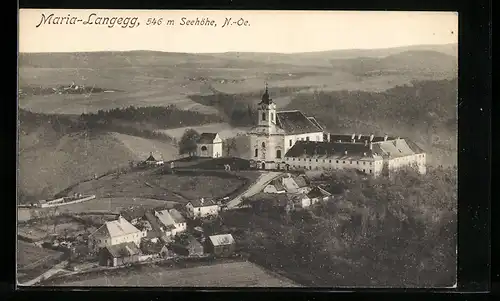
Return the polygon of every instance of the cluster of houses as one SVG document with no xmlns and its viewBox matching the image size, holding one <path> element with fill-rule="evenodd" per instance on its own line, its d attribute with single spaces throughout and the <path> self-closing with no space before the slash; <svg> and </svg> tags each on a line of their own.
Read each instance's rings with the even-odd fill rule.
<svg viewBox="0 0 500 301">
<path fill-rule="evenodd" d="M 209 254 L 217 256 L 228 256 L 232 254 L 235 242 L 231 234 L 225 234 L 210 236 L 206 239 L 203 235 L 196 236 L 188 228 L 186 219 L 182 213 L 176 209 L 150 210 L 140 207 L 127 209 L 115 220 L 107 222 L 89 236 L 88 245 L 90 252 L 97 255 L 101 265 L 110 266 L 117 266 L 157 258 L 169 258 L 177 256 L 203 256 Z M 197 202 L 191 202 L 186 206 L 188 215 L 194 219 L 217 215 L 220 209 L 219 205 L 201 200 Z"/>
<path fill-rule="evenodd" d="M 276 179 L 275 179 L 266 186 L 262 192 L 253 196 L 253 198 L 263 198 L 265 199 L 271 197 L 282 203 L 290 205 L 294 208 L 306 208 L 320 201 L 326 201 L 331 198 L 332 194 L 318 186 L 310 187 L 310 181 L 303 174 L 295 177 L 288 173 Z"/>
</svg>

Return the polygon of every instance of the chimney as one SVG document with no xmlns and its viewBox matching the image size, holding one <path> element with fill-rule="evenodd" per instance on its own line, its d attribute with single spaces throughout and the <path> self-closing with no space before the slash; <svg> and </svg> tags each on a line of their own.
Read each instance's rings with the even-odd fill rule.
<svg viewBox="0 0 500 301">
<path fill-rule="evenodd" d="M 374 149 L 373 148 L 373 144 L 371 142 L 369 145 L 370 150 Z"/>
<path fill-rule="evenodd" d="M 358 136 L 358 140 L 360 140 L 362 138 L 362 134 L 359 134 Z"/>
<path fill-rule="evenodd" d="M 327 141 L 330 142 L 331 140 L 330 141 L 331 137 L 329 132 L 327 135 Z"/>
<path fill-rule="evenodd" d="M 384 137 L 384 141 L 387 141 L 388 137 L 387 133 Z"/>
<path fill-rule="evenodd" d="M 354 140 L 356 136 L 356 134 L 352 134 L 351 140 Z"/>
<path fill-rule="evenodd" d="M 347 150 L 345 150 L 344 154 L 347 155 Z"/>
<path fill-rule="evenodd" d="M 124 222 L 123 221 L 123 217 L 120 215 L 119 214 L 118 221 L 120 223 Z"/>
<path fill-rule="evenodd" d="M 372 133 L 370 136 L 370 142 L 372 142 L 374 138 L 374 136 Z"/>
<path fill-rule="evenodd" d="M 364 151 L 363 156 L 366 157 L 367 155 L 366 151 L 365 153 Z"/>
<path fill-rule="evenodd" d="M 368 140 L 365 140 L 364 142 L 365 146 L 368 146 Z"/>
<path fill-rule="evenodd" d="M 204 198 L 201 198 L 200 201 L 201 205 L 205 204 L 204 203 Z"/>
</svg>

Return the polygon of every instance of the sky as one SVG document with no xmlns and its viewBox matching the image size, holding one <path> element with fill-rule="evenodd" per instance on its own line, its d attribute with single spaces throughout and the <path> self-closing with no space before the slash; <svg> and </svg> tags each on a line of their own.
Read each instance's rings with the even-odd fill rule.
<svg viewBox="0 0 500 301">
<path fill-rule="evenodd" d="M 222 52 L 267 52 L 290 53 L 348 49 L 364 49 L 385 48 L 414 45 L 458 43 L 458 12 L 411 12 L 301 11 L 170 11 L 151 10 L 147 11 L 131 10 L 59 10 L 21 9 L 19 13 L 19 52 L 71 52 L 149 50 L 169 52 L 211 53 Z M 137 18 L 136 26 L 132 28 L 131 21 L 126 28 L 116 24 L 112 27 L 95 24 L 98 17 Z M 183 16 L 187 20 L 207 18 L 217 26 L 189 26 L 181 24 Z M 56 17 L 68 17 L 83 20 L 74 24 L 48 24 L 56 22 Z M 231 18 L 231 23 L 240 20 L 241 27 L 238 23 L 223 27 L 226 18 Z M 149 18 L 162 19 L 161 24 L 147 24 Z M 82 24 L 90 18 L 93 24 Z M 172 20 L 174 24 L 169 24 L 168 20 Z"/>
</svg>

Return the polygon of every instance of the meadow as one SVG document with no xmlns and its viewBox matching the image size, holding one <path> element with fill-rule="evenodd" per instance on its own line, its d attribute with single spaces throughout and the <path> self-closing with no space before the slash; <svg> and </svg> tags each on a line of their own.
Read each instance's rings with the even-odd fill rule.
<svg viewBox="0 0 500 301">
<path fill-rule="evenodd" d="M 176 269 L 162 267 L 144 266 L 136 270 L 133 268 L 122 271 L 114 271 L 106 275 L 81 275 L 72 280 L 71 278 L 56 280 L 55 286 L 134 286 L 149 287 L 153 286 L 170 287 L 297 287 L 298 285 L 287 279 L 275 276 L 256 265 L 247 261 L 232 261 L 199 266 Z"/>
</svg>

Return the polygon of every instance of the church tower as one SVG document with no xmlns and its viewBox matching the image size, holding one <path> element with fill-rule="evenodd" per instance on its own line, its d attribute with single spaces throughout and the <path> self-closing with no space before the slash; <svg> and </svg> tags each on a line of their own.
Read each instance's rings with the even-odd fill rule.
<svg viewBox="0 0 500 301">
<path fill-rule="evenodd" d="M 276 105 L 269 96 L 268 87 L 267 82 L 264 94 L 262 96 L 261 101 L 258 105 L 258 126 L 264 126 L 271 127 L 272 125 L 276 125 Z"/>
</svg>

